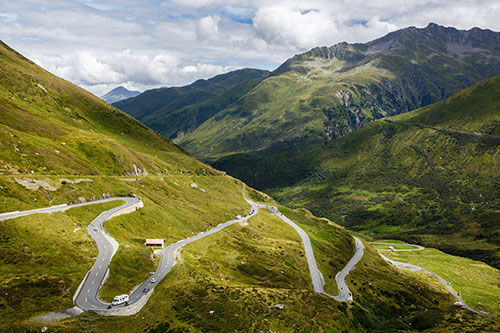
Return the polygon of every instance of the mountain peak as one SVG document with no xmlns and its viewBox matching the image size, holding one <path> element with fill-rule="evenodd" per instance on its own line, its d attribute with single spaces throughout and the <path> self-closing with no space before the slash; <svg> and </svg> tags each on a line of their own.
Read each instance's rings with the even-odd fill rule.
<svg viewBox="0 0 500 333">
<path fill-rule="evenodd" d="M 118 86 L 107 93 L 105 95 L 101 96 L 102 99 L 111 104 L 119 101 L 133 97 L 134 97 L 140 94 L 140 91 L 131 91 L 126 88 L 122 86 Z"/>
</svg>

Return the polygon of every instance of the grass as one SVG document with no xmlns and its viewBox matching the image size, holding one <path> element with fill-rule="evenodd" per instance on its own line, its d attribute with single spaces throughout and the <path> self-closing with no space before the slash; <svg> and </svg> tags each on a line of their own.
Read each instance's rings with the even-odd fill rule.
<svg viewBox="0 0 500 333">
<path fill-rule="evenodd" d="M 492 267 L 484 263 L 466 258 L 450 255 L 442 252 L 436 249 L 428 248 L 421 251 L 409 252 L 396 252 L 386 251 L 384 253 L 388 258 L 407 263 L 414 264 L 429 270 L 441 276 L 447 281 L 451 282 L 454 289 L 461 294 L 462 298 L 471 306 L 479 310 L 496 315 L 500 315 L 500 270 Z"/>
<path fill-rule="evenodd" d="M 69 308 L 73 306 L 72 298 L 79 284 L 93 263 L 93 258 L 98 254 L 94 242 L 86 230 L 87 224 L 103 211 L 110 209 L 121 204 L 119 201 L 109 203 L 73 208 L 64 213 L 42 214 L 36 214 L 0 222 L 0 245 L 1 257 L 0 274 L 1 278 L 0 291 L 0 307 L 2 311 L 2 325 L 6 327 L 15 322 L 24 320 L 34 315 L 57 309 Z"/>
<path fill-rule="evenodd" d="M 169 275 L 155 288 L 155 292 L 143 310 L 125 321 L 118 317 L 105 317 L 87 314 L 52 324 L 51 329 L 66 331 L 80 330 L 91 331 L 97 330 L 106 331 L 121 329 L 137 331 L 158 332 L 169 330 L 208 331 L 226 331 L 271 330 L 275 331 L 304 330 L 308 331 L 329 330 L 337 331 L 343 329 L 361 331 L 380 328 L 404 329 L 409 323 L 417 323 L 422 320 L 419 315 L 430 310 L 435 321 L 430 327 L 445 323 L 443 308 L 448 310 L 448 296 L 444 293 L 435 292 L 436 287 L 428 283 L 414 282 L 413 277 L 391 269 L 370 248 L 348 283 L 354 292 L 356 303 L 349 305 L 337 302 L 313 292 L 300 238 L 293 229 L 268 212 L 263 211 L 251 218 L 246 226 L 236 224 L 220 232 L 186 246 L 182 251 L 182 261 L 178 262 Z M 332 247 L 322 247 L 312 241 L 317 258 L 330 258 L 335 261 L 346 262 L 350 254 L 337 250 L 343 247 L 348 248 L 352 246 L 346 232 L 324 221 L 317 230 L 318 220 L 302 211 L 290 210 L 286 212 L 318 239 L 324 228 L 335 228 L 338 237 L 332 237 L 328 242 Z M 460 327 L 489 327 L 493 324 L 480 318 L 470 318 L 450 305 L 449 310 L 460 318 Z M 392 305 L 401 318 L 388 312 Z M 274 308 L 275 304 L 284 304 L 284 309 Z M 133 213 L 122 217 L 133 218 Z M 470 321 L 465 326 L 463 320 Z"/>
<path fill-rule="evenodd" d="M 138 331 L 161 331 L 167 326 L 172 329 L 231 331 L 238 330 L 267 329 L 282 331 L 289 329 L 336 330 L 347 327 L 358 330 L 380 327 L 404 327 L 404 323 L 433 303 L 420 296 L 423 290 L 428 290 L 423 295 L 439 302 L 440 306 L 432 305 L 438 317 L 443 319 L 446 294 L 435 294 L 430 284 L 414 283 L 413 278 L 389 269 L 370 249 L 350 277 L 348 282 L 357 303 L 347 306 L 313 293 L 301 242 L 294 230 L 270 213 L 262 211 L 245 226 L 236 224 L 223 231 L 186 246 L 182 253 L 182 260 L 158 286 L 145 308 L 138 314 L 127 319 L 86 314 L 48 325 L 50 329 L 66 331 L 109 331 L 119 329 Z M 122 215 L 105 222 L 105 226 L 120 244 L 120 249 L 113 259 L 109 277 L 101 294 L 105 299 L 124 292 L 141 281 L 154 266 L 148 251 L 142 244 L 144 238 L 165 238 L 168 244 L 232 218 L 251 208 L 242 200 L 240 184 L 229 177 L 180 177 L 168 180 L 149 176 L 138 182 L 121 182 L 125 189 L 140 196 L 145 201 L 145 207 L 134 213 Z M 352 256 L 352 240 L 345 230 L 323 219 L 316 218 L 304 210 L 291 210 L 280 206 L 280 210 L 299 224 L 310 235 L 318 264 L 325 277 L 327 290 L 335 294 L 334 275 Z M 72 290 L 60 291 L 59 284 L 54 287 L 40 286 L 35 303 L 23 309 L 24 317 L 71 306 Z M 90 237 L 84 251 L 78 250 L 82 258 L 76 266 L 80 270 L 73 275 L 76 286 L 94 261 L 95 247 Z M 85 192 L 106 185 L 115 185 L 114 177 L 95 177 L 92 183 L 70 184 Z M 407 315 L 399 319 L 393 315 L 386 316 L 377 309 L 388 302 Z M 19 330 L 39 327 L 35 324 L 12 316 L 11 326 Z M 71 263 L 74 252 L 70 249 L 60 257 L 68 269 L 76 269 Z M 32 275 L 32 265 L 19 266 L 18 274 Z M 55 263 L 48 259 L 42 264 L 45 272 L 53 272 Z M 78 214 L 74 216 L 84 226 L 93 217 Z M 68 246 L 65 239 L 47 234 L 54 243 Z M 42 256 L 52 254 L 52 249 L 41 247 L 35 252 Z M 71 210 L 58 215 L 57 221 L 62 221 L 67 215 L 76 214 Z M 266 198 L 264 194 L 250 190 L 252 197 Z M 284 311 L 274 308 L 274 304 L 285 304 Z M 470 325 L 481 325 L 476 319 L 468 319 Z M 94 208 L 95 215 L 105 208 L 88 206 Z M 41 228 L 36 234 L 45 235 L 48 231 Z M 25 242 L 25 236 L 17 236 L 18 242 Z M 197 189 L 190 186 L 192 181 L 199 185 Z M 45 297 L 49 291 L 57 296 Z M 413 303 L 417 310 L 410 310 Z M 228 198 L 221 203 L 221 197 Z M 33 290 L 37 284 L 31 283 Z"/>
<path fill-rule="evenodd" d="M 416 284 L 408 277 L 391 269 L 377 257 L 373 249 L 369 250 L 351 277 L 350 286 L 358 297 L 355 304 L 342 304 L 312 292 L 307 277 L 296 234 L 274 217 L 264 213 L 255 218 L 255 223 L 246 227 L 236 225 L 185 250 L 185 257 L 155 289 L 155 293 L 140 313 L 130 317 L 107 317 L 89 313 L 50 324 L 32 322 L 29 317 L 72 306 L 72 297 L 77 286 L 94 261 L 96 249 L 90 237 L 75 227 L 83 227 L 102 211 L 113 205 L 91 206 L 52 215 L 35 215 L 0 223 L 1 254 L 0 331 L 40 330 L 43 325 L 54 331 L 142 331 L 161 332 L 169 329 L 209 331 L 290 330 L 348 330 L 403 329 L 431 310 L 437 324 L 454 328 L 453 320 L 467 320 L 465 327 L 489 329 L 493 323 L 482 318 L 470 318 L 460 310 L 446 306 L 447 295 L 432 293 L 432 287 L 426 284 Z M 241 197 L 241 183 L 196 160 L 135 121 L 87 92 L 49 74 L 1 43 L 0 48 L 0 211 L 22 210 L 111 196 L 138 195 L 146 205 L 138 211 L 111 219 L 104 225 L 121 245 L 110 268 L 110 276 L 101 294 L 105 298 L 125 292 L 138 283 L 154 265 L 142 243 L 145 238 L 164 238 L 167 244 L 182 239 L 249 211 L 250 207 Z M 352 243 L 346 231 L 325 220 L 317 219 L 305 211 L 287 211 L 311 236 L 318 260 L 330 288 L 335 271 L 349 258 Z M 17 183 L 15 178 L 28 178 L 48 183 L 56 189 L 28 189 Z M 130 182 L 120 178 L 133 176 L 134 165 L 147 175 Z M 92 181 L 79 183 L 61 182 L 65 179 L 87 178 Z M 253 198 L 268 199 L 265 195 L 250 191 Z M 285 304 L 284 312 L 272 306 L 278 302 Z"/>
</svg>

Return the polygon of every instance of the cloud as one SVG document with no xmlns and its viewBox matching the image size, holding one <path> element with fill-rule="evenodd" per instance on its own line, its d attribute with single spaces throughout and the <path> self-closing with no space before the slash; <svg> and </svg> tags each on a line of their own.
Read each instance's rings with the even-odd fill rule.
<svg viewBox="0 0 500 333">
<path fill-rule="evenodd" d="M 342 41 L 353 42 L 365 42 L 382 36 L 391 31 L 409 26 L 424 27 L 430 22 L 466 29 L 476 26 L 500 31 L 500 5 L 497 0 L 417 0 L 413 1 L 395 0 L 272 0 L 166 0 L 161 2 L 157 0 L 51 0 L 26 0 L 22 1 L 3 1 L 0 16 L 0 39 L 52 72 L 99 95 L 118 85 L 141 90 L 155 87 L 187 84 L 199 78 L 205 78 L 237 68 L 250 67 L 273 69 L 288 58 L 316 46 L 331 45 Z"/>
<path fill-rule="evenodd" d="M 126 83 L 132 89 L 142 90 L 160 86 L 173 85 L 179 85 L 233 70 L 238 67 L 202 63 L 186 64 L 174 55 L 168 53 L 147 55 L 142 53 L 134 53 L 129 50 L 125 50 L 121 52 L 103 53 L 79 52 L 75 54 L 35 59 L 37 64 L 47 64 L 47 69 L 57 75 L 78 83 L 84 87 L 93 87 L 93 91 L 99 96 L 117 86 Z"/>
<path fill-rule="evenodd" d="M 324 10 L 310 9 L 302 10 L 298 8 L 290 8 L 282 6 L 260 7 L 256 13 L 253 22 L 257 36 L 263 39 L 266 43 L 287 46 L 302 49 L 328 43 L 339 33 L 334 19 L 331 14 Z"/>
<path fill-rule="evenodd" d="M 219 32 L 218 25 L 221 19 L 220 17 L 211 15 L 199 19 L 197 25 L 196 29 L 197 35 L 200 40 L 214 40 L 218 38 Z"/>
</svg>

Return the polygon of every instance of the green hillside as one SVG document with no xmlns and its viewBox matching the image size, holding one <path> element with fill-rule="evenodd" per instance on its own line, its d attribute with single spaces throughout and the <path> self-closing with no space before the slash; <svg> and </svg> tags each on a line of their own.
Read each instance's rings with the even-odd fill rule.
<svg viewBox="0 0 500 333">
<path fill-rule="evenodd" d="M 286 152 L 294 153 L 325 144 L 348 134 L 377 119 L 410 111 L 441 100 L 485 78 L 500 74 L 500 33 L 476 28 L 466 31 L 430 24 L 426 28 L 420 29 L 412 27 L 396 31 L 376 40 L 362 44 L 341 43 L 330 47 L 319 47 L 293 57 L 288 60 L 266 78 L 262 78 L 235 92 L 221 94 L 223 102 L 206 98 L 201 109 L 196 99 L 192 102 L 196 112 L 190 107 L 176 109 L 174 117 L 170 103 L 175 103 L 177 96 L 166 98 L 165 108 L 156 110 L 153 117 L 137 115 L 136 107 L 126 105 L 133 103 L 147 109 L 148 104 L 157 102 L 155 98 L 147 97 L 156 91 L 148 92 L 117 106 L 165 136 L 174 140 L 189 152 L 204 160 L 222 167 L 228 163 L 237 163 L 241 153 L 265 156 Z M 235 170 L 224 168 L 231 173 Z M 190 85 L 181 89 L 190 89 Z"/>
<path fill-rule="evenodd" d="M 455 95 L 449 99 L 409 113 L 376 121 L 349 135 L 318 149 L 276 159 L 276 168 L 270 166 L 271 160 L 265 160 L 266 169 L 256 171 L 248 178 L 235 174 L 253 185 L 260 181 L 254 177 L 265 173 L 269 184 L 258 184 L 283 203 L 299 207 L 306 207 L 317 215 L 327 217 L 341 224 L 375 237 L 396 237 L 487 262 L 496 267 L 500 267 L 500 200 L 500 76 L 484 81 Z M 286 161 L 292 161 L 283 177 L 278 177 Z M 246 172 L 253 167 L 258 169 L 259 161 L 253 159 Z"/>
<path fill-rule="evenodd" d="M 72 296 L 94 261 L 97 251 L 93 241 L 84 229 L 98 214 L 120 203 L 112 203 L 75 208 L 62 213 L 32 215 L 0 222 L 0 332 L 39 331 L 44 325 L 51 331 L 131 331 L 162 332 L 167 331 L 304 330 L 314 331 L 341 330 L 371 331 L 383 329 L 400 330 L 415 328 L 479 329 L 494 330 L 497 322 L 454 307 L 450 295 L 439 285 L 396 270 L 387 265 L 368 243 L 365 255 L 347 281 L 355 299 L 354 303 L 340 303 L 313 292 L 301 244 L 295 231 L 271 214 L 261 212 L 245 226 L 238 224 L 183 248 L 182 259 L 156 288 L 144 309 L 132 317 L 108 317 L 90 313 L 54 322 L 37 322 L 36 316 L 73 306 Z M 85 91 L 46 72 L 5 45 L 0 43 L 0 212 L 30 209 L 107 197 L 136 194 L 145 204 L 139 211 L 113 218 L 104 225 L 120 245 L 110 267 L 110 276 L 100 294 L 105 299 L 126 291 L 144 279 L 156 264 L 150 249 L 143 246 L 144 238 L 164 238 L 168 245 L 248 212 L 250 208 L 241 195 L 242 183 L 198 161 L 130 117 Z M 349 261 L 353 251 L 352 238 L 346 230 L 327 220 L 316 218 L 307 211 L 279 208 L 308 232 L 329 291 L 335 291 L 335 274 Z M 247 195 L 258 201 L 270 200 L 263 194 L 247 188 Z M 283 309 L 275 308 L 275 304 L 285 304 Z"/>
<path fill-rule="evenodd" d="M 207 80 L 199 80 L 190 85 L 182 87 L 160 88 L 147 91 L 137 97 L 118 102 L 113 105 L 123 110 L 167 138 L 181 141 L 187 133 L 191 132 L 220 111 L 237 100 L 252 89 L 262 80 L 269 75 L 269 71 L 253 69 L 242 69 L 219 75 Z"/>
</svg>

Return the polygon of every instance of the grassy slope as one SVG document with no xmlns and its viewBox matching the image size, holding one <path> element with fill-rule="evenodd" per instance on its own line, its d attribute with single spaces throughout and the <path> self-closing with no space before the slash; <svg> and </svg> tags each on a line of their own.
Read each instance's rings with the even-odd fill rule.
<svg viewBox="0 0 500 333">
<path fill-rule="evenodd" d="M 382 253 L 391 259 L 420 266 L 440 275 L 447 281 L 451 282 L 454 289 L 459 292 L 465 301 L 473 307 L 479 310 L 494 314 L 498 316 L 500 313 L 500 271 L 481 262 L 461 257 L 453 256 L 431 248 L 427 248 L 421 251 L 409 252 L 395 252 L 387 251 Z"/>
<path fill-rule="evenodd" d="M 295 152 L 304 150 L 346 135 L 367 123 L 376 119 L 409 111 L 443 99 L 483 79 L 500 73 L 500 54 L 495 46 L 500 43 L 500 34 L 484 30 L 459 31 L 434 25 L 422 29 L 410 28 L 397 31 L 372 42 L 361 44 L 340 43 L 331 47 L 316 48 L 288 60 L 252 90 L 205 122 L 191 133 L 179 140 L 180 145 L 200 158 L 212 161 L 235 154 L 250 153 L 261 155 L 287 151 Z M 353 97 L 348 101 L 341 96 L 347 93 Z M 227 171 L 239 171 L 228 167 Z M 171 124 L 162 124 L 168 128 Z"/>
<path fill-rule="evenodd" d="M 200 331 L 241 331 L 270 329 L 276 331 L 304 330 L 308 331 L 327 330 L 343 330 L 404 329 L 412 326 L 433 327 L 449 323 L 449 315 L 442 310 L 451 311 L 458 323 L 450 323 L 451 327 L 494 327 L 494 322 L 475 317 L 456 309 L 448 295 L 437 285 L 394 270 L 385 264 L 370 247 L 349 284 L 353 291 L 356 301 L 347 305 L 313 293 L 301 244 L 298 237 L 289 226 L 267 212 L 261 212 L 245 226 L 237 224 L 200 242 L 192 243 L 182 250 L 182 261 L 178 263 L 164 281 L 155 288 L 155 293 L 145 308 L 138 314 L 124 320 L 118 317 L 105 317 L 88 314 L 53 324 L 52 329 L 93 331 L 98 329 L 106 331 L 120 329 L 137 331 L 164 332 L 167 328 Z M 326 257 L 337 266 L 345 265 L 351 253 L 337 250 L 353 246 L 344 230 L 324 221 L 318 226 L 318 220 L 305 212 L 287 210 L 288 214 L 308 228 L 309 234 L 319 236 L 313 238 L 313 246 L 321 263 Z M 324 273 L 334 275 L 336 269 L 332 267 L 325 269 L 328 264 L 322 267 Z M 136 222 L 123 220 L 123 229 L 133 226 Z M 272 306 L 276 304 L 284 304 L 285 308 L 281 310 Z M 424 319 L 431 313 L 432 323 Z M 327 277 L 328 285 L 333 281 Z"/>
<path fill-rule="evenodd" d="M 110 277 L 102 293 L 105 298 L 125 291 L 140 281 L 154 266 L 142 244 L 144 238 L 160 237 L 171 243 L 248 211 L 249 207 L 241 198 L 241 183 L 230 177 L 221 177 L 219 172 L 197 161 L 137 122 L 84 91 L 51 75 L 2 45 L 0 51 L 1 162 L 0 195 L 1 211 L 21 210 L 78 201 L 81 197 L 92 200 L 107 194 L 114 196 L 136 194 L 144 200 L 145 207 L 139 211 L 112 219 L 105 225 L 122 246 L 112 262 Z M 431 286 L 422 286 L 427 299 L 412 281 L 389 269 L 372 253 L 366 257 L 367 265 L 359 269 L 359 281 L 377 280 L 382 284 L 370 293 L 370 302 L 361 301 L 352 308 L 311 293 L 306 271 L 289 268 L 292 261 L 301 258 L 296 237 L 267 214 L 259 215 L 257 229 L 252 232 L 237 232 L 234 240 L 211 248 L 227 248 L 228 253 L 240 252 L 250 264 L 236 269 L 241 275 L 236 274 L 234 257 L 223 257 L 216 251 L 203 249 L 208 243 L 192 244 L 200 247 L 192 259 L 186 258 L 186 265 L 177 265 L 167 279 L 156 288 L 156 292 L 142 312 L 126 320 L 87 314 L 49 325 L 51 329 L 99 331 L 163 329 L 165 325 L 224 330 L 230 322 L 244 330 L 272 325 L 281 329 L 310 321 L 314 315 L 316 320 L 308 325 L 314 329 L 337 327 L 337 318 L 348 327 L 365 328 L 376 327 L 400 327 L 430 306 L 439 318 L 445 321 L 448 297 L 444 294 L 431 295 Z M 70 306 L 73 292 L 89 267 L 96 253 L 94 245 L 83 231 L 73 232 L 75 224 L 82 227 L 108 206 L 92 206 L 55 215 L 38 215 L 2 222 L 1 331 L 39 329 L 44 325 L 28 321 L 29 317 Z M 349 259 L 349 238 L 344 230 L 326 223 L 322 223 L 303 212 L 288 212 L 309 231 L 327 280 L 331 283 L 336 270 Z M 280 301 L 291 295 L 290 311 L 280 312 L 270 306 L 267 288 L 261 292 L 257 281 L 269 287 L 268 274 L 281 276 L 280 266 L 290 273 L 276 282 L 280 286 L 290 285 L 301 286 L 298 290 L 286 289 L 279 293 Z M 251 287 L 233 288 L 204 300 L 204 293 L 224 284 L 210 268 L 200 263 L 196 256 L 206 256 L 206 261 L 216 263 Z M 29 190 L 17 183 L 16 178 L 42 180 L 56 189 Z M 261 236 L 287 249 L 273 269 L 267 261 L 275 255 Z M 376 309 L 387 301 L 403 312 L 404 318 L 385 316 Z M 151 174 L 131 183 L 120 178 L 133 171 L 133 163 Z M 239 316 L 237 320 L 206 314 L 214 307 L 220 314 L 220 309 L 228 309 Z M 246 320 L 247 313 L 265 314 L 271 319 L 266 322 L 262 316 L 256 318 L 258 322 Z M 93 181 L 77 183 L 63 182 L 62 178 L 87 178 Z M 468 318 L 472 325 L 482 325 L 482 318 Z M 226 232 L 212 236 L 215 240 L 232 234 Z M 259 225 L 271 234 L 258 234 Z M 54 230 L 44 227 L 48 223 L 54 224 Z M 452 308 L 452 313 L 462 316 L 460 311 Z"/>
<path fill-rule="evenodd" d="M 197 162 L 185 154 L 178 148 L 136 121 L 93 95 L 63 80 L 56 78 L 10 49 L 4 44 L 0 44 L 0 140 L 1 156 L 0 173 L 5 174 L 34 172 L 44 174 L 124 174 L 133 170 L 133 164 L 150 172 L 159 172 L 165 169 L 173 170 L 189 167 L 195 170 Z"/>
<path fill-rule="evenodd" d="M 311 170 L 307 179 L 297 182 L 293 186 L 277 187 L 269 191 L 281 202 L 311 209 L 316 215 L 325 216 L 351 228 L 379 237 L 394 235 L 410 241 L 416 241 L 448 251 L 486 261 L 496 267 L 500 264 L 498 255 L 500 247 L 498 217 L 500 180 L 498 171 L 500 167 L 499 140 L 437 130 L 407 123 L 423 124 L 469 131 L 480 131 L 487 128 L 490 134 L 497 134 L 500 115 L 498 104 L 498 92 L 500 88 L 500 77 L 495 77 L 468 89 L 447 100 L 407 114 L 389 118 L 390 122 L 383 120 L 377 121 L 321 149 L 295 156 L 301 169 L 307 164 Z M 266 170 L 269 178 L 280 171 L 271 169 Z M 466 121 L 474 113 L 474 121 Z"/>
</svg>

